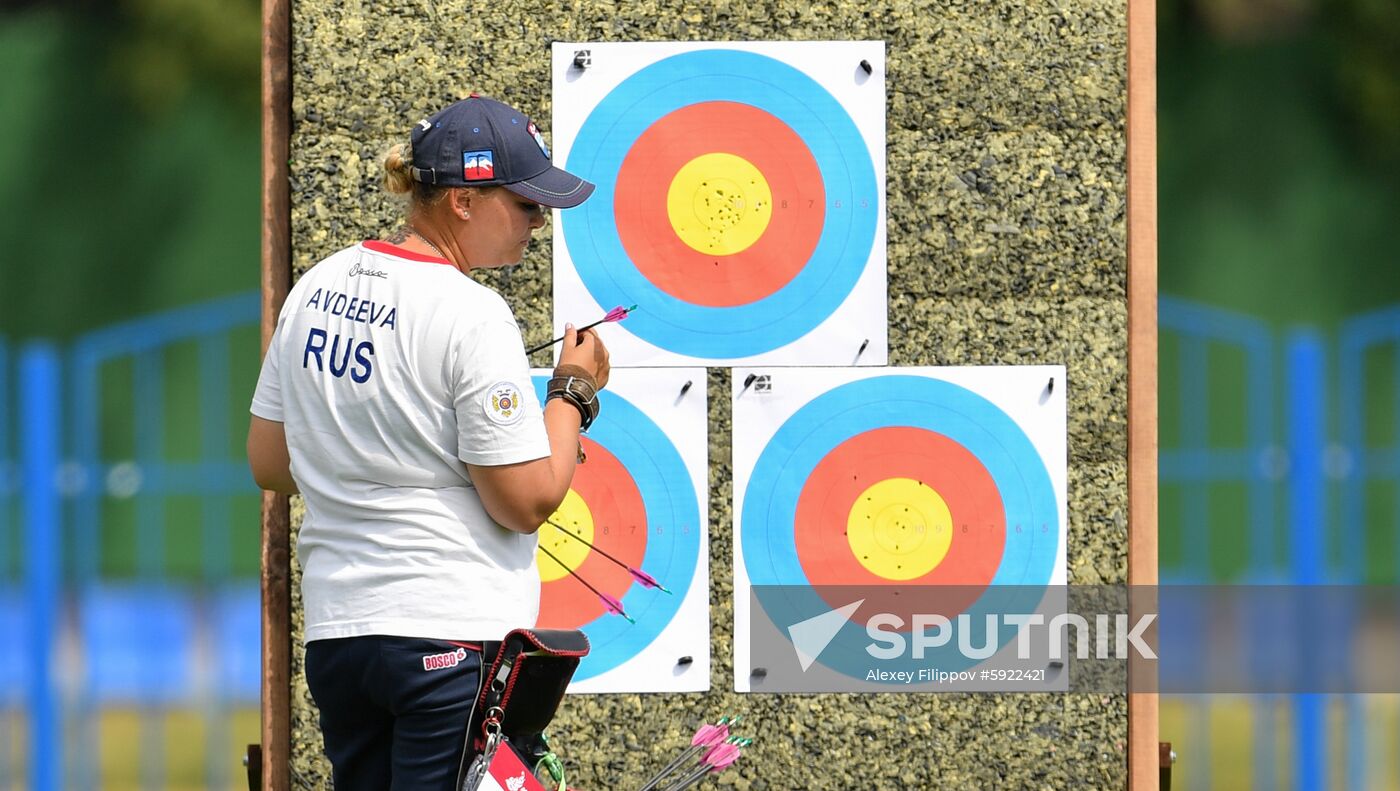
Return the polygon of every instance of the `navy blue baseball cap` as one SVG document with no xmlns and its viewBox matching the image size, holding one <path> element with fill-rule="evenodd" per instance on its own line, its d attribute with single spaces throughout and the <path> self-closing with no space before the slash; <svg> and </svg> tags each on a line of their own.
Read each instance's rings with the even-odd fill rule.
<svg viewBox="0 0 1400 791">
<path fill-rule="evenodd" d="M 579 204 L 592 194 L 595 185 L 553 165 L 542 134 L 533 122 L 522 113 L 496 100 L 473 94 L 415 124 L 411 137 L 413 162 L 412 177 L 418 182 L 443 187 L 500 186 L 547 207 L 568 208 Z"/>
</svg>

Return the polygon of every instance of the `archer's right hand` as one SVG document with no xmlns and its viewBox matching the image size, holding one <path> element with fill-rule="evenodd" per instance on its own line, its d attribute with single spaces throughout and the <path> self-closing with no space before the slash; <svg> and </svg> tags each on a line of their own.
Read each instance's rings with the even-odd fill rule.
<svg viewBox="0 0 1400 791">
<path fill-rule="evenodd" d="M 577 332 L 572 324 L 567 324 L 565 331 L 565 335 L 558 365 L 573 365 L 578 366 L 591 374 L 595 381 L 597 390 L 601 390 L 606 386 L 610 372 L 609 354 L 601 339 L 593 329 Z"/>
</svg>

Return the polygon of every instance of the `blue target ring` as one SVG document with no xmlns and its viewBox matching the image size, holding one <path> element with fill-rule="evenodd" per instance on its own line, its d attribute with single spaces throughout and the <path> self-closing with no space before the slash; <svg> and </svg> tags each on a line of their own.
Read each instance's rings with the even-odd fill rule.
<svg viewBox="0 0 1400 791">
<path fill-rule="evenodd" d="M 599 393 L 601 416 L 587 435 L 615 456 L 633 478 L 645 508 L 646 544 L 642 567 L 673 591 L 673 596 L 633 584 L 621 598 L 624 610 L 636 620 L 635 625 L 616 615 L 605 614 L 579 627 L 588 637 L 592 648 L 575 673 L 575 680 L 585 680 L 616 668 L 650 645 L 674 619 L 694 580 L 700 548 L 700 509 L 687 467 L 669 438 L 646 414 L 621 396 L 608 391 Z M 535 392 L 543 405 L 545 399 L 548 377 L 532 376 Z"/>
<path fill-rule="evenodd" d="M 982 396 L 950 382 L 905 374 L 866 378 L 837 387 L 805 404 L 778 429 L 758 458 L 745 491 L 741 548 L 748 576 L 753 586 L 782 586 L 758 592 L 758 598 L 774 623 L 785 625 L 832 608 L 814 589 L 797 589 L 813 585 L 799 563 L 794 529 L 798 496 L 817 464 L 843 441 L 868 431 L 888 427 L 914 427 L 942 434 L 966 448 L 991 475 L 1001 497 L 1007 525 L 1059 525 L 1059 515 L 1054 486 L 1037 449 L 1014 420 Z M 1058 548 L 1058 531 L 1007 530 L 1001 561 L 984 594 L 967 612 L 978 626 L 985 614 L 1033 612 L 1052 576 Z M 934 661 L 943 670 L 962 669 L 976 663 L 947 646 L 922 660 L 907 658 L 882 664 L 886 670 L 919 670 Z M 827 650 L 821 662 L 845 674 L 863 678 L 871 663 L 865 652 Z M 864 646 L 869 640 L 863 627 L 848 622 L 833 644 Z M 999 645 L 1015 636 L 1013 627 L 998 634 Z"/>
<path fill-rule="evenodd" d="M 771 351 L 800 338 L 826 319 L 850 294 L 868 261 L 875 238 L 879 196 L 874 168 L 863 137 L 840 103 L 806 74 L 771 57 L 734 50 L 704 50 L 672 56 L 638 71 L 607 95 L 583 123 L 568 156 L 567 169 L 598 185 L 593 199 L 560 218 L 568 251 L 587 290 L 600 305 L 638 304 L 626 327 L 638 337 L 662 349 L 696 357 L 735 358 Z M 664 116 L 689 105 L 712 101 L 738 102 L 760 108 L 789 126 L 804 142 L 820 166 L 827 203 L 825 221 L 816 247 L 804 268 L 781 289 L 757 301 L 730 307 L 701 306 L 669 295 L 648 282 L 625 251 L 617 231 L 614 210 L 616 180 L 623 161 L 639 136 Z"/>
</svg>

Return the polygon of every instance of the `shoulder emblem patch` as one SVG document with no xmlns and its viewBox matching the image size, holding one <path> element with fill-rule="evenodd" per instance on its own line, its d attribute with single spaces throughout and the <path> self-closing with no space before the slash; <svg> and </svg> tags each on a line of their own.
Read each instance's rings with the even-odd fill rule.
<svg viewBox="0 0 1400 791">
<path fill-rule="evenodd" d="M 511 382 L 501 381 L 488 388 L 483 398 L 483 408 L 488 419 L 499 425 L 511 425 L 520 421 L 524 414 L 524 403 L 521 389 Z"/>
</svg>

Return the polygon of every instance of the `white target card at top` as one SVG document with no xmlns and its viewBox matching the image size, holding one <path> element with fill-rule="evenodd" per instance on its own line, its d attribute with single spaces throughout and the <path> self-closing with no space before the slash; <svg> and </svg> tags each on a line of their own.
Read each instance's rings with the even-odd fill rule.
<svg viewBox="0 0 1400 791">
<path fill-rule="evenodd" d="M 990 586 L 1016 586 L 1039 602 L 1044 588 L 1065 584 L 1066 468 L 1065 370 L 1063 366 L 992 366 L 984 367 L 838 368 L 736 368 L 733 377 L 733 433 L 736 690 L 749 691 L 751 593 L 770 586 L 910 591 L 957 585 L 976 592 Z"/>
<path fill-rule="evenodd" d="M 553 133 L 555 162 L 598 186 L 583 205 L 558 213 L 554 231 L 554 323 L 586 324 L 619 307 L 638 306 L 608 341 L 614 362 L 620 365 L 883 365 L 887 362 L 884 42 L 728 42 L 720 43 L 555 43 L 553 49 Z"/>
<path fill-rule="evenodd" d="M 705 691 L 709 686 L 708 545 L 706 370 L 689 368 L 614 369 L 600 399 L 600 415 L 580 441 L 587 460 L 577 468 L 565 500 L 538 533 L 537 564 L 542 583 L 538 627 L 580 629 L 589 637 L 591 650 L 578 667 L 569 689 L 573 692 L 654 692 Z M 537 368 L 531 372 L 537 396 L 543 403 L 551 371 Z"/>
</svg>

